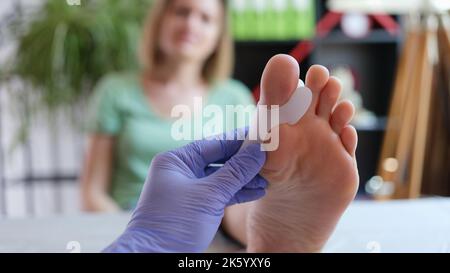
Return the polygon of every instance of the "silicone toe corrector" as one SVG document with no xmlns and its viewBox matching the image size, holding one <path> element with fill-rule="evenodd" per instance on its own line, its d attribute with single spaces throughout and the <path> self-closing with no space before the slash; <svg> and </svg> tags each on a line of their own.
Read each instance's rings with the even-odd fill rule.
<svg viewBox="0 0 450 273">
<path fill-rule="evenodd" d="M 310 89 L 304 86 L 303 82 L 299 81 L 299 86 L 294 92 L 288 102 L 284 105 L 279 107 L 277 106 L 271 106 L 269 111 L 268 106 L 258 104 L 257 109 L 251 122 L 248 134 L 241 148 L 241 150 L 251 144 L 258 143 L 264 143 L 270 138 L 275 137 L 272 133 L 273 129 L 281 125 L 287 124 L 292 125 L 297 124 L 306 113 L 311 105 L 312 101 L 312 93 Z M 269 148 L 263 144 L 263 148 L 266 152 L 274 150 Z"/>
</svg>

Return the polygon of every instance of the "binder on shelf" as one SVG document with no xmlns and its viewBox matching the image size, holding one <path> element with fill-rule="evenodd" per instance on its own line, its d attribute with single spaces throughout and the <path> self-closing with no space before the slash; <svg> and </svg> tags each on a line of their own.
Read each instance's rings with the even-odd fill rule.
<svg viewBox="0 0 450 273">
<path fill-rule="evenodd" d="M 297 40 L 314 38 L 315 30 L 315 1 L 311 0 L 231 0 L 230 10 L 234 37 L 238 41 L 247 40 Z"/>
</svg>

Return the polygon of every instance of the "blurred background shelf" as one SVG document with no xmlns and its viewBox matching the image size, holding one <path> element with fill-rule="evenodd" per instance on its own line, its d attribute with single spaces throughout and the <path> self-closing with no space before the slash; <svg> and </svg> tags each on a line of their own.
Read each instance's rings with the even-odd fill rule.
<svg viewBox="0 0 450 273">
<path fill-rule="evenodd" d="M 243 40 L 239 41 L 235 42 L 237 48 L 256 47 L 286 47 L 286 46 L 291 48 L 299 43 L 299 40 Z"/>
<path fill-rule="evenodd" d="M 397 44 L 400 38 L 398 35 L 394 35 L 387 32 L 385 30 L 375 29 L 370 32 L 367 36 L 360 38 L 352 38 L 346 35 L 343 31 L 335 30 L 328 34 L 326 38 L 320 38 L 313 40 L 317 43 L 326 44 L 388 44 L 392 43 L 393 44 Z"/>
<path fill-rule="evenodd" d="M 359 147 L 357 153 L 361 181 L 360 194 L 364 198 L 364 191 L 365 185 L 376 173 L 383 138 L 387 120 L 389 102 L 391 97 L 399 54 L 403 39 L 402 30 L 395 35 L 388 32 L 372 21 L 372 29 L 366 36 L 359 38 L 351 38 L 344 33 L 339 24 L 324 38 L 314 38 L 310 40 L 315 46 L 314 51 L 300 64 L 301 76 L 303 80 L 308 69 L 312 64 L 321 64 L 332 70 L 338 67 L 347 67 L 352 70 L 356 79 L 356 89 L 361 94 L 365 108 L 375 114 L 377 121 L 374 126 L 358 126 L 359 140 Z M 259 84 L 261 74 L 267 61 L 275 54 L 283 53 L 287 54 L 303 40 L 288 39 L 284 40 L 272 39 L 263 40 L 259 39 L 240 40 L 236 41 L 236 66 L 234 76 L 252 89 Z M 327 12 L 326 0 L 315 1 L 316 24 Z M 393 18 L 401 26 L 400 18 L 394 17 Z"/>
<path fill-rule="evenodd" d="M 314 38 L 313 42 L 317 44 L 397 44 L 401 38 L 399 35 L 394 35 L 389 33 L 384 30 L 375 29 L 371 31 L 366 37 L 358 38 L 352 38 L 347 36 L 343 31 L 339 30 L 335 30 L 328 34 L 326 38 Z M 241 40 L 235 42 L 238 47 L 261 47 L 284 46 L 293 46 L 297 45 L 301 41 L 292 39 L 290 40 Z"/>
</svg>

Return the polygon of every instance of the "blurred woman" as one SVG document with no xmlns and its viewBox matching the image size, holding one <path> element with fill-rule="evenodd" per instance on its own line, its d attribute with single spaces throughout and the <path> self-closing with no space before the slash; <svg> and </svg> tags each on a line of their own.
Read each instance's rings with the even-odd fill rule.
<svg viewBox="0 0 450 273">
<path fill-rule="evenodd" d="M 96 88 L 90 123 L 90 136 L 82 180 L 82 201 L 84 209 L 91 212 L 113 212 L 133 209 L 136 205 L 152 159 L 156 154 L 185 145 L 190 141 L 175 141 L 171 135 L 172 124 L 171 111 L 175 105 L 186 105 L 193 107 L 195 98 L 201 97 L 205 105 L 218 105 L 224 109 L 226 105 L 241 105 L 245 106 L 254 104 L 251 94 L 243 84 L 230 79 L 233 59 L 233 45 L 228 25 L 226 0 L 154 0 L 148 19 L 145 24 L 140 55 L 143 70 L 136 72 L 119 73 L 105 77 Z M 224 130 L 232 130 L 240 124 L 224 123 Z"/>
</svg>

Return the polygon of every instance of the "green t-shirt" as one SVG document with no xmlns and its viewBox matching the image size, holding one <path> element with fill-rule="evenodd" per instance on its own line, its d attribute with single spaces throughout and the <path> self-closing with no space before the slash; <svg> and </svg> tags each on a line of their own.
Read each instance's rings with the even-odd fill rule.
<svg viewBox="0 0 450 273">
<path fill-rule="evenodd" d="M 146 179 L 151 161 L 156 154 L 183 146 L 191 141 L 175 141 L 171 134 L 174 120 L 163 119 L 155 113 L 148 102 L 140 83 L 137 73 L 123 73 L 121 74 L 114 74 L 104 78 L 98 85 L 94 93 L 91 109 L 91 115 L 88 126 L 91 133 L 110 135 L 116 138 L 110 193 L 113 199 L 124 209 L 131 209 L 136 206 L 142 188 Z M 225 111 L 227 105 L 240 105 L 245 106 L 254 105 L 254 101 L 249 90 L 241 83 L 231 79 L 213 87 L 205 100 L 205 105 L 218 105 Z M 226 121 L 224 125 L 224 131 L 229 131 L 245 125 L 245 121 L 224 117 Z"/>
</svg>

